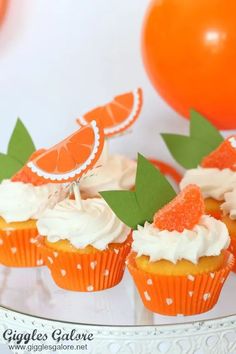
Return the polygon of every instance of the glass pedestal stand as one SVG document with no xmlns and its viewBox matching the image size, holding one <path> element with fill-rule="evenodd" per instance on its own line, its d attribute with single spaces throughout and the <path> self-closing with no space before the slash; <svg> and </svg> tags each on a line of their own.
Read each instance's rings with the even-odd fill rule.
<svg viewBox="0 0 236 354">
<path fill-rule="evenodd" d="M 29 353 L 29 349 L 15 348 L 10 352 L 3 338 L 3 334 L 8 328 L 17 333 L 31 333 L 34 328 L 39 333 L 46 333 L 48 337 L 47 341 L 40 342 L 54 345 L 56 340 L 51 338 L 52 332 L 60 328 L 62 333 L 70 333 L 74 330 L 79 333 L 92 334 L 93 340 L 85 341 L 88 349 L 76 352 L 107 354 L 151 354 L 155 353 L 178 354 L 213 354 L 236 353 L 236 274 L 231 274 L 223 289 L 220 300 L 214 309 L 202 315 L 186 317 L 168 317 L 150 313 L 143 307 L 128 271 L 119 285 L 111 289 L 95 293 L 82 293 L 66 291 L 59 288 L 54 284 L 46 267 L 30 269 L 23 268 L 19 269 L 7 268 L 0 265 L 0 342 L 0 353 Z M 57 350 L 56 353 L 62 354 L 73 353 L 73 351 Z M 53 353 L 53 351 L 43 351 L 43 353 Z M 80 341 L 75 343 L 82 345 Z"/>
</svg>

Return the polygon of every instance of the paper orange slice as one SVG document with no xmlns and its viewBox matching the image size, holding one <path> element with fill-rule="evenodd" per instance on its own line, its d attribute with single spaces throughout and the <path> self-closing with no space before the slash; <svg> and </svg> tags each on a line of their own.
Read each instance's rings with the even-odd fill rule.
<svg viewBox="0 0 236 354">
<path fill-rule="evenodd" d="M 79 179 L 82 175 L 92 168 L 97 161 L 102 151 L 104 142 L 104 136 L 103 129 L 98 121 L 93 120 L 89 125 L 83 127 L 73 134 L 64 140 L 27 163 L 27 167 L 31 170 L 31 173 L 37 175 L 41 179 L 56 183 L 64 183 Z"/>
<path fill-rule="evenodd" d="M 90 111 L 81 117 L 77 118 L 77 123 L 83 126 L 89 123 L 94 119 L 99 119 L 102 123 L 104 130 L 105 136 L 112 136 L 116 134 L 120 133 L 128 129 L 137 119 L 140 113 L 142 106 L 142 92 L 141 88 L 136 89 L 136 90 L 114 97 L 113 101 L 109 103 L 102 106 L 96 108 Z"/>
</svg>

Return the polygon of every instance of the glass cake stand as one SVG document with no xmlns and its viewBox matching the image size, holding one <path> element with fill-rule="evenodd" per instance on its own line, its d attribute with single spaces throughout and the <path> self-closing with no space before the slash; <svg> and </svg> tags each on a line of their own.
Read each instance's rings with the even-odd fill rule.
<svg viewBox="0 0 236 354">
<path fill-rule="evenodd" d="M 80 352 L 108 354 L 150 354 L 157 353 L 180 354 L 211 354 L 236 353 L 236 274 L 231 274 L 223 289 L 218 303 L 212 311 L 196 316 L 182 317 L 170 317 L 154 314 L 145 309 L 140 300 L 128 271 L 120 284 L 109 290 L 93 293 L 83 293 L 66 291 L 57 287 L 51 279 L 49 271 L 46 267 L 38 268 L 9 268 L 0 266 L 0 332 L 1 336 L 0 353 L 25 353 L 30 351 L 8 350 L 2 335 L 9 328 L 16 332 L 28 333 L 33 329 L 50 334 L 54 330 L 60 328 L 63 333 L 69 333 L 73 330 L 93 335 L 93 340 L 89 342 L 86 350 Z M 64 350 L 58 349 L 56 353 L 68 353 Z M 51 353 L 54 351 L 43 351 L 43 353 Z"/>
</svg>

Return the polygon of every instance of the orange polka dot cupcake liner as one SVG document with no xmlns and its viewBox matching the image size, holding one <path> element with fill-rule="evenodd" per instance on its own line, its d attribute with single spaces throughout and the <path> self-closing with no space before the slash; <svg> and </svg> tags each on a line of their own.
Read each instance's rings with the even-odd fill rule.
<svg viewBox="0 0 236 354">
<path fill-rule="evenodd" d="M 236 256 L 236 239 L 235 237 L 231 237 L 231 241 L 230 243 L 229 250 L 234 256 L 235 258 Z M 236 262 L 235 262 L 233 267 L 232 270 L 232 271 L 236 273 Z"/>
<path fill-rule="evenodd" d="M 136 266 L 135 259 L 136 255 L 133 251 L 128 257 L 127 262 L 128 268 L 133 278 L 139 293 L 142 299 L 144 306 L 151 311 L 159 314 L 173 316 L 182 315 L 186 316 L 190 315 L 194 315 L 206 312 L 213 308 L 217 302 L 224 283 L 230 272 L 234 264 L 234 256 L 226 250 L 224 264 L 222 268 L 216 272 L 206 273 L 196 275 L 178 276 L 166 276 L 150 274 L 138 269 Z"/>
<path fill-rule="evenodd" d="M 36 245 L 37 240 L 38 232 L 36 228 L 30 228 L 28 229 L 0 230 L 0 264 L 10 267 L 37 267 L 43 265 L 43 261 L 41 256 L 40 251 Z"/>
<path fill-rule="evenodd" d="M 55 283 L 61 288 L 74 291 L 85 292 L 101 291 L 115 286 L 122 280 L 125 268 L 125 261 L 128 254 L 130 252 L 131 242 L 130 238 L 116 249 L 110 249 L 100 252 L 88 254 L 81 254 L 74 252 L 56 251 L 51 248 L 46 246 L 44 242 L 44 237 L 39 236 L 38 241 L 38 245 L 44 261 L 47 267 L 50 269 L 51 275 Z"/>
</svg>

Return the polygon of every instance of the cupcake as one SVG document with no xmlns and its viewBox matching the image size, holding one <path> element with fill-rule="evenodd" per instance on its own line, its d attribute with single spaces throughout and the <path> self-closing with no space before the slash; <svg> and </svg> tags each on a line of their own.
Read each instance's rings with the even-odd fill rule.
<svg viewBox="0 0 236 354">
<path fill-rule="evenodd" d="M 80 186 L 81 194 L 84 199 L 94 197 L 98 198 L 100 196 L 99 192 L 106 190 L 131 190 L 134 186 L 135 182 L 135 178 L 137 163 L 133 160 L 121 155 L 117 154 L 109 154 L 108 149 L 108 142 L 105 142 L 102 154 L 99 159 L 94 168 L 93 171 L 83 177 L 80 182 Z"/>
<path fill-rule="evenodd" d="M 43 214 L 45 210 L 49 210 L 66 197 L 69 187 L 69 183 L 78 179 L 96 164 L 102 151 L 104 139 L 103 129 L 97 121 L 92 121 L 91 123 L 75 132 L 57 144 L 46 150 L 41 150 L 34 153 L 26 164 L 12 179 L 13 180 L 2 184 L 0 190 L 0 215 L 5 219 L 1 221 L 2 231 L 0 260 L 3 264 L 11 266 L 29 266 L 42 265 L 43 261 L 41 257 L 39 259 L 40 251 L 36 244 L 35 236 L 38 235 L 35 221 Z"/>
<path fill-rule="evenodd" d="M 162 138 L 173 158 L 183 167 L 187 170 L 180 184 L 180 188 L 182 189 L 189 184 L 197 184 L 201 189 L 205 202 L 205 213 L 220 219 L 222 213 L 220 207 L 224 199 L 224 194 L 233 190 L 236 186 L 236 176 L 235 172 L 236 158 L 236 136 L 232 136 L 225 140 L 221 133 L 205 118 L 193 109 L 191 109 L 190 114 L 189 135 L 173 134 L 161 134 Z"/>
<path fill-rule="evenodd" d="M 0 186 L 0 263 L 6 266 L 15 267 L 31 267 L 43 265 L 43 261 L 35 244 L 36 242 L 35 238 L 38 234 L 36 226 L 36 221 L 45 209 L 52 207 L 59 201 L 65 197 L 65 190 L 63 186 L 58 184 L 47 184 L 36 186 L 30 183 L 24 183 L 19 181 L 3 180 Z"/>
<path fill-rule="evenodd" d="M 231 137 L 222 142 L 219 147 L 203 159 L 199 167 L 193 169 L 187 170 L 180 184 L 180 189 L 184 188 L 189 184 L 193 183 L 198 185 L 201 189 L 205 200 L 206 213 L 220 219 L 222 214 L 221 205 L 225 200 L 225 194 L 232 191 L 236 186 L 236 173 L 235 169 L 236 159 L 236 137 Z"/>
<path fill-rule="evenodd" d="M 221 210 L 221 204 L 224 202 L 225 194 L 233 189 L 236 184 L 236 173 L 229 169 L 229 168 L 221 170 L 217 168 L 206 168 L 199 166 L 198 168 L 194 169 L 187 170 L 183 178 L 180 183 L 180 188 L 181 190 L 190 184 L 195 184 L 199 186 L 202 192 L 204 198 L 205 204 L 205 212 L 210 215 L 216 218 L 220 218 L 222 213 Z"/>
<path fill-rule="evenodd" d="M 38 246 L 44 261 L 50 270 L 53 279 L 58 286 L 64 289 L 85 292 L 94 291 L 98 291 L 113 287 L 120 282 L 123 276 L 125 265 L 125 260 L 130 248 L 130 228 L 124 225 L 115 215 L 103 199 L 99 198 L 90 198 L 82 201 L 79 196 L 79 191 L 75 189 L 75 200 L 67 199 L 57 204 L 54 208 L 46 210 L 37 222 L 37 227 L 40 235 L 38 239 Z"/>
<path fill-rule="evenodd" d="M 228 231 L 224 223 L 204 213 L 204 201 L 199 187 L 195 185 L 188 185 L 181 193 L 168 203 L 160 208 L 157 201 L 157 213 L 153 212 L 152 221 L 142 222 L 142 218 L 137 215 L 136 221 L 140 221 L 134 229 L 132 236 L 133 241 L 127 261 L 128 268 L 133 278 L 143 302 L 148 309 L 159 314 L 170 315 L 195 315 L 210 310 L 216 303 L 223 285 L 234 263 L 234 257 L 227 249 L 230 242 Z M 152 194 L 155 195 L 155 189 L 162 190 L 162 194 L 157 193 L 162 202 L 169 199 L 169 191 L 163 183 L 163 177 L 156 176 L 156 181 L 152 180 L 146 181 L 152 184 Z M 142 189 L 144 201 L 150 196 L 149 186 L 145 187 L 139 183 L 143 176 L 148 176 L 146 169 L 140 172 L 141 168 L 138 163 L 139 174 L 136 178 L 137 183 L 136 190 Z M 113 192 L 102 193 L 113 209 L 117 210 L 114 200 L 116 196 Z M 149 206 L 147 203 L 141 212 L 150 215 Z M 125 215 L 120 214 L 123 221 Z M 149 176 L 151 171 L 149 167 Z"/>
<path fill-rule="evenodd" d="M 128 267 L 137 287 L 145 306 L 151 311 L 166 315 L 193 315 L 208 311 L 216 304 L 222 287 L 233 265 L 233 256 L 226 250 L 230 242 L 227 229 L 222 222 L 212 217 L 203 214 L 204 208 L 204 203 L 198 187 L 190 184 L 171 202 L 155 214 L 153 224 L 147 223 L 133 232 L 133 238 L 132 251 L 128 259 Z"/>
<path fill-rule="evenodd" d="M 234 255 L 235 257 L 236 253 L 236 188 L 232 191 L 227 193 L 226 192 L 224 196 L 225 200 L 223 204 L 222 202 L 221 209 L 223 214 L 221 217 L 221 221 L 224 222 L 228 229 L 231 240 L 230 246 L 229 249 Z M 236 264 L 233 269 L 234 272 L 236 272 Z"/>
</svg>

